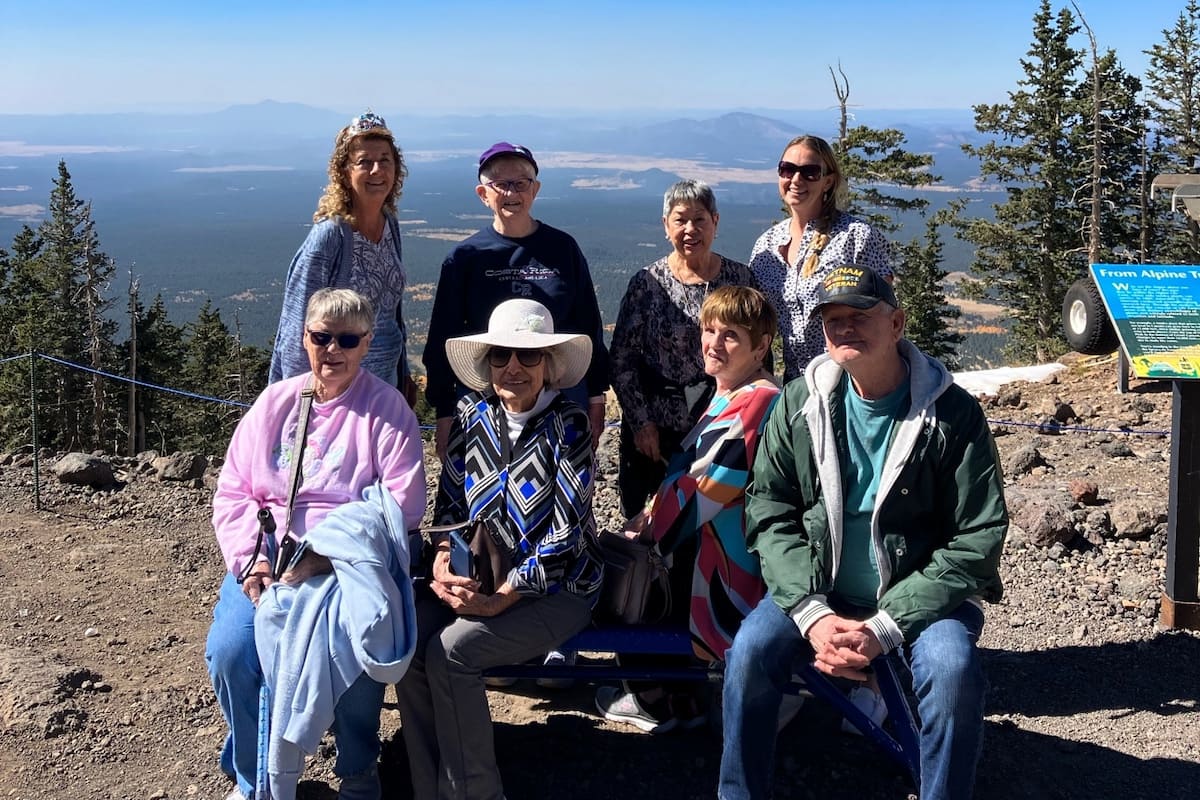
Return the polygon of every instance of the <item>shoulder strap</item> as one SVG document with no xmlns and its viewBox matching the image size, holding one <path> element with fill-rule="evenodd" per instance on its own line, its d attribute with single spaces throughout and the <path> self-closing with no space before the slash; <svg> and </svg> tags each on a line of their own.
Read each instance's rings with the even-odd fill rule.
<svg viewBox="0 0 1200 800">
<path fill-rule="evenodd" d="M 295 439 L 293 445 L 291 477 L 286 509 L 284 536 L 290 534 L 296 494 L 300 483 L 302 459 L 305 446 L 309 421 L 314 394 L 313 382 L 310 378 L 301 394 L 301 405 Z"/>
</svg>

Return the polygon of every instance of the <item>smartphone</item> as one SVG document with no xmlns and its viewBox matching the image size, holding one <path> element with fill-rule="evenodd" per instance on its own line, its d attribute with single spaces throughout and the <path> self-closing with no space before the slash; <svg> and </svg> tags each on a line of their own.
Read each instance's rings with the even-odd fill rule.
<svg viewBox="0 0 1200 800">
<path fill-rule="evenodd" d="M 455 530 L 449 532 L 449 539 L 451 544 L 450 553 L 450 569 L 457 576 L 472 578 L 474 573 L 473 566 L 473 556 L 467 543 L 459 531 Z"/>
</svg>

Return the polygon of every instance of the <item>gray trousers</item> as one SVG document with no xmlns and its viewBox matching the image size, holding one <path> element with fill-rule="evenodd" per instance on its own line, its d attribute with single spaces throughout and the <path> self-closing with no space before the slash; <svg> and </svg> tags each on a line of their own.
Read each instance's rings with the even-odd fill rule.
<svg viewBox="0 0 1200 800">
<path fill-rule="evenodd" d="M 414 657 L 404 678 L 396 686 L 402 732 L 410 764 L 414 798 L 446 800 L 500 800 L 504 793 L 494 751 L 493 728 L 481 671 L 492 666 L 521 663 L 545 653 L 588 626 L 591 618 L 590 599 L 562 591 L 548 597 L 526 598 L 496 617 L 459 617 L 425 587 L 417 595 L 418 638 Z"/>
</svg>

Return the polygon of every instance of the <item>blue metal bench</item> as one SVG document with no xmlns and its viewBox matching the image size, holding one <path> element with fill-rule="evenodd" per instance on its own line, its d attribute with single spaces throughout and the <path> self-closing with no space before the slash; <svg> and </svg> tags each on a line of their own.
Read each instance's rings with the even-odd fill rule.
<svg viewBox="0 0 1200 800">
<path fill-rule="evenodd" d="M 888 711 L 891 733 L 876 725 L 848 699 L 844 692 L 811 664 L 804 664 L 787 690 L 792 694 L 807 693 L 828 703 L 910 774 L 914 786 L 919 787 L 920 757 L 918 729 L 890 656 L 882 656 L 871 662 Z M 494 667 L 485 671 L 486 676 L 521 678 L 566 678 L 597 681 L 620 680 L 698 680 L 720 682 L 723 676 L 721 666 L 712 667 L 695 662 L 695 666 L 681 667 L 674 666 L 631 668 L 612 663 L 564 665 L 547 665 L 532 663 Z M 675 655 L 694 655 L 689 632 L 684 628 L 657 625 L 629 626 L 592 626 L 564 643 L 560 649 L 570 651 Z"/>
</svg>

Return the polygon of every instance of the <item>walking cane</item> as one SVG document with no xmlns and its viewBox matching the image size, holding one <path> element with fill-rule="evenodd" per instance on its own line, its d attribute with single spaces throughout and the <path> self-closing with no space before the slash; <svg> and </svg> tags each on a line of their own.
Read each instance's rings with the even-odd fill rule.
<svg viewBox="0 0 1200 800">
<path fill-rule="evenodd" d="M 271 692 L 264 676 L 260 687 L 258 721 L 257 756 L 254 796 L 255 800 L 270 800 L 269 775 L 268 766 L 271 714 Z M 275 566 L 277 545 L 275 538 L 276 524 L 269 508 L 264 507 L 259 510 L 257 517 L 265 542 L 268 564 Z"/>
</svg>

